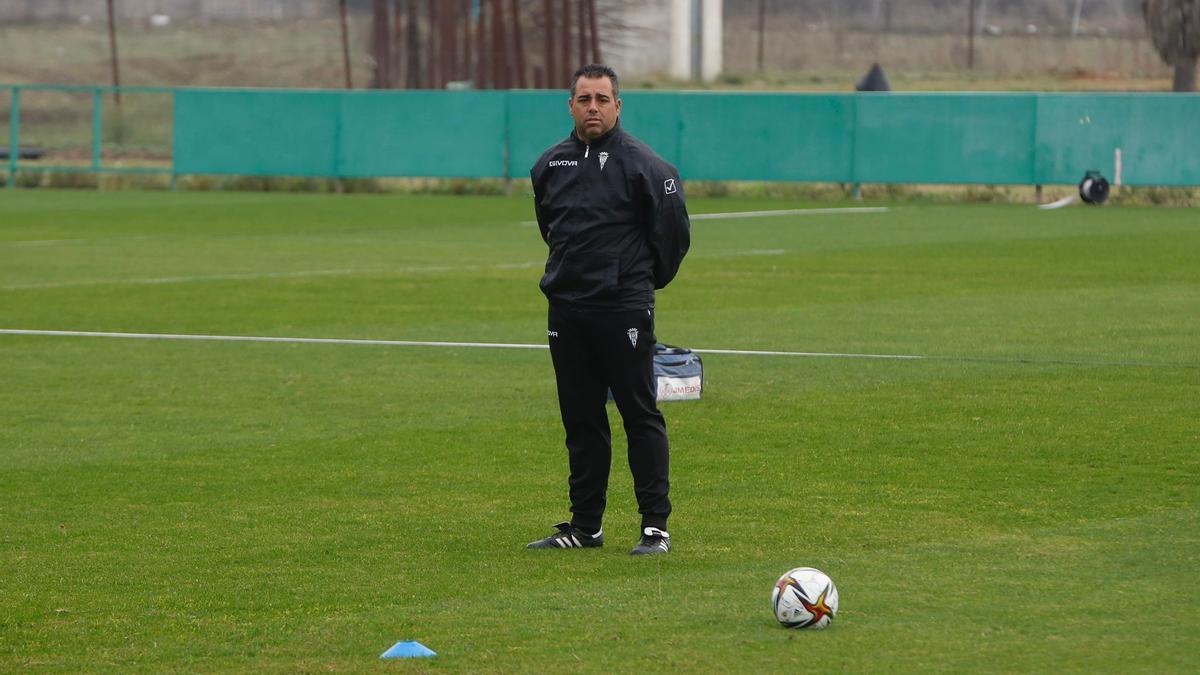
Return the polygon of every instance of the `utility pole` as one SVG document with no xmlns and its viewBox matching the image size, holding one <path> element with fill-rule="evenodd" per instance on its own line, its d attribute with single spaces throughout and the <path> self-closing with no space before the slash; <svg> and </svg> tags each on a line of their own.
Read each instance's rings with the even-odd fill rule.
<svg viewBox="0 0 1200 675">
<path fill-rule="evenodd" d="M 968 0 L 969 8 L 968 35 L 968 45 L 967 64 L 968 70 L 974 70 L 975 54 L 975 41 L 976 25 L 975 21 L 976 5 L 976 0 Z"/>
<path fill-rule="evenodd" d="M 353 89 L 351 66 L 349 53 L 347 15 L 347 11 L 346 0 L 340 0 L 339 4 L 344 71 L 345 89 Z"/>
<path fill-rule="evenodd" d="M 757 30 L 758 34 L 757 57 L 757 70 L 760 74 L 764 71 L 765 57 L 765 26 L 766 0 L 759 0 L 758 5 L 758 21 Z"/>
<path fill-rule="evenodd" d="M 114 94 L 115 103 L 119 107 L 121 102 L 119 68 L 118 61 L 118 52 L 115 22 L 114 0 L 107 0 L 107 10 L 110 44 L 111 66 L 113 85 L 115 89 Z"/>
</svg>

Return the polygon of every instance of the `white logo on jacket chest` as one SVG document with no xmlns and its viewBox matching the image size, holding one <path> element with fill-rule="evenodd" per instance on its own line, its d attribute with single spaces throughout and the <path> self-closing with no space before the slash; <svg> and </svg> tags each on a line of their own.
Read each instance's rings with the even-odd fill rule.
<svg viewBox="0 0 1200 675">
<path fill-rule="evenodd" d="M 577 167 L 579 163 L 578 160 L 552 160 L 548 162 L 548 167 L 555 167 L 564 166 Z"/>
<path fill-rule="evenodd" d="M 631 343 L 632 347 L 636 348 L 639 332 L 637 328 L 631 328 L 627 330 L 627 335 Z"/>
<path fill-rule="evenodd" d="M 609 153 L 605 152 L 599 152 L 599 165 L 602 172 L 609 157 Z"/>
</svg>

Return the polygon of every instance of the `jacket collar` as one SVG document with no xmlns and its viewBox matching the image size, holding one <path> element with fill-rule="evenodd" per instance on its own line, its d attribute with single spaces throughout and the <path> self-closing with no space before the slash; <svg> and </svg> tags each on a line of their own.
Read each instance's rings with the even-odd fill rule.
<svg viewBox="0 0 1200 675">
<path fill-rule="evenodd" d="M 609 141 L 623 133 L 619 118 L 610 130 L 600 137 L 590 141 L 581 140 L 576 134 L 574 130 L 570 133 L 570 137 L 578 147 L 586 146 L 600 148 L 605 147 Z"/>
</svg>

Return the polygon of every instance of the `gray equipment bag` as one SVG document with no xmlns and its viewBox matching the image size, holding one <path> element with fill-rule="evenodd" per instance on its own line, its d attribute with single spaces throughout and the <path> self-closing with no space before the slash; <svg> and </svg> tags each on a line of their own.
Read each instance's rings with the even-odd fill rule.
<svg viewBox="0 0 1200 675">
<path fill-rule="evenodd" d="M 657 382 L 657 401 L 700 400 L 703 384 L 703 368 L 700 356 L 688 349 L 659 343 L 655 345 L 654 372 Z"/>
</svg>

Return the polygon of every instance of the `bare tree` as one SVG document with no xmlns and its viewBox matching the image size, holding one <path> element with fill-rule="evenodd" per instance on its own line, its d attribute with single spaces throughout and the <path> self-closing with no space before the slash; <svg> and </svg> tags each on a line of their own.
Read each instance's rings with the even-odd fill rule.
<svg viewBox="0 0 1200 675">
<path fill-rule="evenodd" d="M 406 16 L 405 24 L 406 36 L 405 44 L 407 56 L 406 61 L 407 70 L 406 75 L 407 89 L 418 89 L 425 85 L 422 61 L 423 52 L 420 41 L 418 0 L 407 0 L 405 8 Z"/>
<path fill-rule="evenodd" d="M 502 0 L 491 0 L 492 56 L 493 80 L 493 89 L 510 89 L 510 75 L 508 61 L 506 29 L 504 23 L 504 14 Z"/>
<path fill-rule="evenodd" d="M 513 38 L 513 45 L 515 72 L 515 81 L 513 85 L 518 88 L 526 88 L 526 67 L 522 24 L 519 0 L 511 0 L 511 22 Z"/>
<path fill-rule="evenodd" d="M 372 35 L 372 51 L 374 59 L 374 76 L 371 88 L 386 89 L 392 87 L 391 70 L 392 61 L 391 54 L 391 36 L 389 15 L 390 3 L 386 0 L 374 0 L 372 6 L 373 12 Z"/>
<path fill-rule="evenodd" d="M 555 35 L 557 28 L 554 10 L 555 4 L 553 0 L 544 0 L 543 33 L 545 79 L 543 85 L 546 89 L 554 88 L 560 80 L 559 69 L 557 59 L 558 53 L 555 47 Z"/>
<path fill-rule="evenodd" d="M 1195 91 L 1198 58 L 1200 54 L 1200 0 L 1143 0 L 1143 12 L 1152 42 L 1164 61 L 1174 68 L 1173 90 L 1186 92 Z"/>
<path fill-rule="evenodd" d="M 564 79 L 569 78 L 571 74 L 575 71 L 577 67 L 571 65 L 570 44 L 572 32 L 571 23 L 571 7 L 570 0 L 561 0 L 561 16 L 562 20 L 560 36 L 561 40 L 561 56 L 560 67 L 563 68 L 562 74 Z"/>
</svg>

